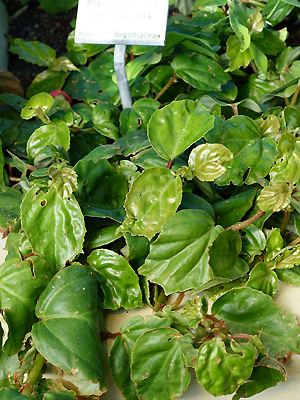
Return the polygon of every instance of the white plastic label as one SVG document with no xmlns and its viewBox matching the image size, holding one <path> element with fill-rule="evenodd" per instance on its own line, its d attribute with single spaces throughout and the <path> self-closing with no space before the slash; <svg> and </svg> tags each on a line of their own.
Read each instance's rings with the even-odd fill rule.
<svg viewBox="0 0 300 400">
<path fill-rule="evenodd" d="M 117 44 L 127 45 L 135 44 L 140 45 L 164 45 L 168 10 L 169 0 L 79 0 L 78 10 L 75 34 L 75 43 L 82 43 Z"/>
</svg>

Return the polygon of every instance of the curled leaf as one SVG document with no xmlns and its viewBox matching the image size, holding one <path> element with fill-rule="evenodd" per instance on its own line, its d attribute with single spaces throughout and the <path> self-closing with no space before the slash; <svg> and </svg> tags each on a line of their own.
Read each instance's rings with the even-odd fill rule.
<svg viewBox="0 0 300 400">
<path fill-rule="evenodd" d="M 222 144 L 204 144 L 196 147 L 190 154 L 188 162 L 191 169 L 194 174 L 199 180 L 206 181 L 213 181 L 220 176 L 226 171 L 226 167 L 223 164 L 231 160 L 233 156 L 232 152 Z"/>
<path fill-rule="evenodd" d="M 182 195 L 182 186 L 181 179 L 177 177 L 167 168 L 150 168 L 142 173 L 133 183 L 125 200 L 125 208 L 127 212 L 127 216 L 122 225 L 121 229 L 134 235 L 141 235 L 151 239 L 156 233 L 160 231 L 162 226 L 170 217 L 174 215 L 181 201 Z"/>
<path fill-rule="evenodd" d="M 54 102 L 54 101 L 53 97 L 49 94 L 45 92 L 43 92 L 35 95 L 30 98 L 27 102 L 21 113 L 21 117 L 26 120 L 30 119 L 34 117 L 40 117 L 42 113 L 42 115 L 47 114 L 47 113 L 51 108 Z"/>
<path fill-rule="evenodd" d="M 250 342 L 240 344 L 232 341 L 229 351 L 227 350 L 223 341 L 216 337 L 202 344 L 199 350 L 198 358 L 196 366 L 196 373 L 198 382 L 211 394 L 215 396 L 218 396 L 232 393 L 251 376 L 255 360 L 257 356 L 257 352 L 256 347 Z"/>
</svg>

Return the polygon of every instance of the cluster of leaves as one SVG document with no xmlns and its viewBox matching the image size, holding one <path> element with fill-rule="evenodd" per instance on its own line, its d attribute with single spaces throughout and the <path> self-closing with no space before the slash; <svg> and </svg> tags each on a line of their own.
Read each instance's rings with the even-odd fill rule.
<svg viewBox="0 0 300 400">
<path fill-rule="evenodd" d="M 0 93 L 0 223 L 7 237 L 8 256 L 0 269 L 1 347 L 0 399 L 70 399 L 93 396 L 98 398 L 106 391 L 105 372 L 108 368 L 103 349 L 110 334 L 105 327 L 106 310 L 135 309 L 147 304 L 155 314 L 146 318 L 134 317 L 128 320 L 117 333 L 109 358 L 110 370 L 125 399 L 171 399 L 182 395 L 190 383 L 190 369 L 194 369 L 199 383 L 212 395 L 234 394 L 234 400 L 254 395 L 287 379 L 283 361 L 289 353 L 300 353 L 300 328 L 295 317 L 286 313 L 273 302 L 279 280 L 300 286 L 300 146 L 299 142 L 300 108 L 298 96 L 300 89 L 300 47 L 288 46 L 288 30 L 276 28 L 287 16 L 297 24 L 297 0 L 246 1 L 201 0 L 194 2 L 172 2 L 190 15 L 175 13 L 169 18 L 166 47 L 132 46 L 128 48 L 127 71 L 134 107 L 122 111 L 113 66 L 113 48 L 106 45 L 77 45 L 72 31 L 67 42 L 67 53 L 59 57 L 49 45 L 15 38 L 11 42 L 11 51 L 27 61 L 45 68 L 27 89 L 27 99 L 12 93 Z M 177 310 L 186 292 L 193 298 Z M 173 304 L 168 304 L 173 294 L 179 295 Z"/>
</svg>

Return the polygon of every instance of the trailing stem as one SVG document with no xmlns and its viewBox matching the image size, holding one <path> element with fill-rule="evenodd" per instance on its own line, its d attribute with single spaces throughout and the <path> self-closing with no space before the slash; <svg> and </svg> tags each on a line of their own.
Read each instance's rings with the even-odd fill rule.
<svg viewBox="0 0 300 400">
<path fill-rule="evenodd" d="M 247 227 L 265 215 L 265 212 L 261 210 L 258 210 L 257 213 L 248 219 L 244 221 L 239 222 L 231 226 L 226 228 L 226 230 L 238 231 L 243 229 Z"/>
</svg>

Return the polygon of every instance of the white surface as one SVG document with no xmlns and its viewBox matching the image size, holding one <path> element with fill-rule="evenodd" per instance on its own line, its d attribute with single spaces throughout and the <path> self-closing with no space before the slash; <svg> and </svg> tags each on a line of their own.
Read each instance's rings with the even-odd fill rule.
<svg viewBox="0 0 300 400">
<path fill-rule="evenodd" d="M 79 0 L 78 10 L 75 34 L 75 43 L 123 44 L 158 45 L 164 45 L 168 10 L 168 0 Z"/>
<path fill-rule="evenodd" d="M 288 382 L 280 384 L 274 388 L 271 388 L 251 398 L 254 400 L 300 400 L 300 355 L 294 355 L 287 368 L 288 372 Z M 286 311 L 296 314 L 300 318 L 300 288 L 281 284 L 279 288 L 279 293 L 276 300 Z M 179 400 L 230 400 L 233 396 L 227 396 L 213 397 L 203 390 L 201 388 L 194 380 L 189 389 Z M 135 315 L 145 314 L 145 311 L 137 309 L 128 313 L 120 312 L 114 312 L 108 317 L 107 324 L 108 331 L 115 332 L 119 331 L 119 326 L 129 317 Z M 103 400 L 121 400 L 122 398 L 116 388 L 112 388 L 109 392 L 103 396 Z M 0 238 L 0 264 L 4 261 L 6 253 L 3 249 L 5 241 Z M 112 341 L 109 341 L 108 345 L 112 345 Z M 146 313 L 151 313 L 150 308 Z"/>
</svg>

